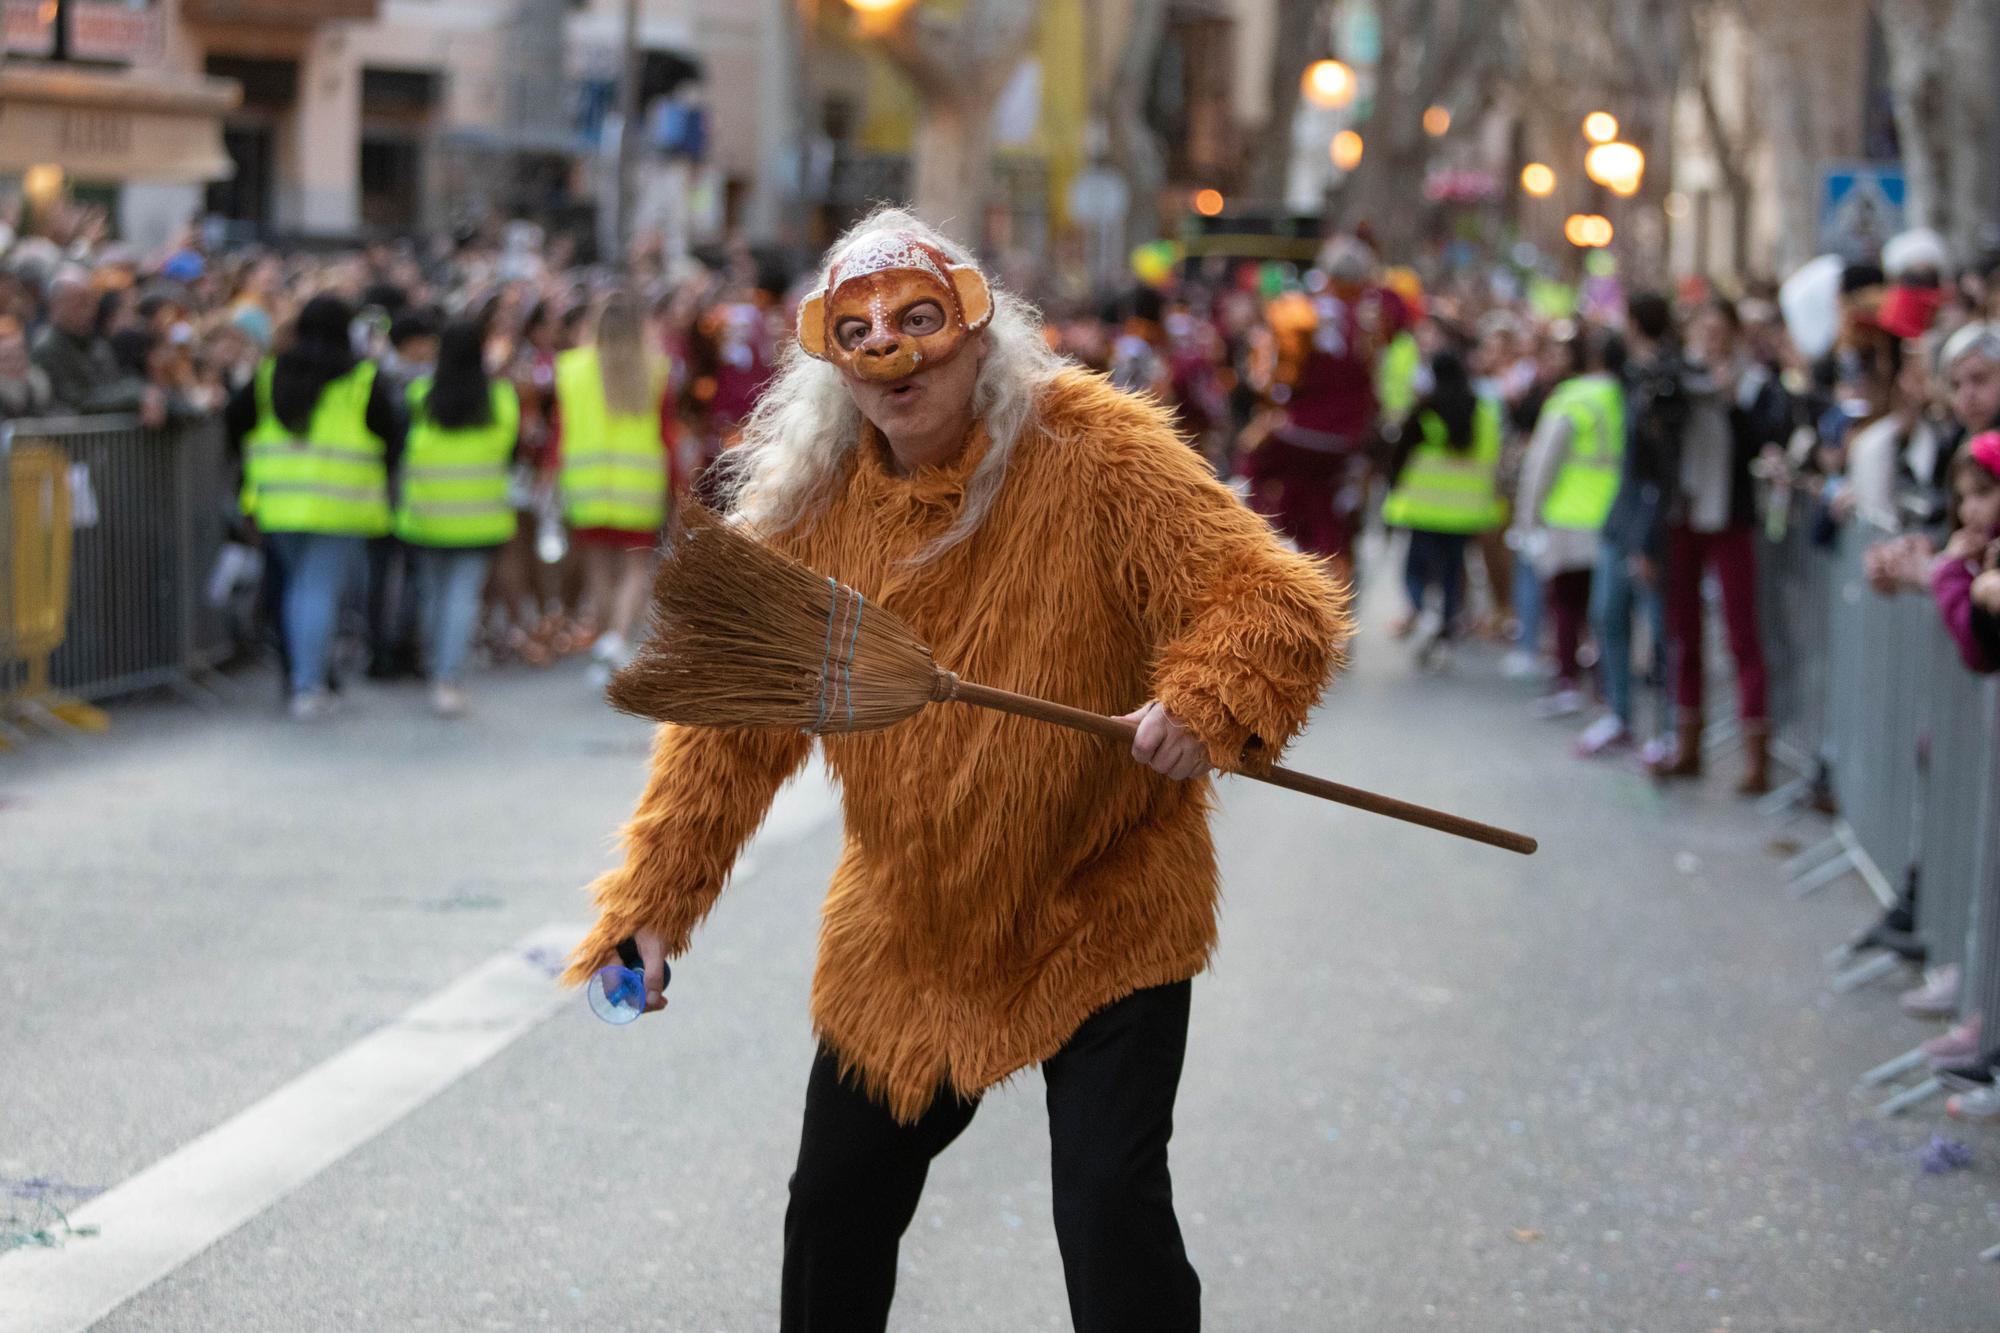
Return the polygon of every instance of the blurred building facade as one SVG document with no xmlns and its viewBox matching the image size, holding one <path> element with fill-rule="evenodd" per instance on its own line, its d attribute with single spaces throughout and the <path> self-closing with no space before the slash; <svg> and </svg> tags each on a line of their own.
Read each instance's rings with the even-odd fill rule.
<svg viewBox="0 0 2000 1333">
<path fill-rule="evenodd" d="M 23 173 L 47 156 L 60 158 L 72 183 L 116 190 L 122 231 L 148 241 L 206 211 L 248 234 L 339 237 L 441 230 L 490 212 L 585 216 L 595 210 L 615 144 L 623 35 L 622 0 L 72 0 L 69 62 L 48 62 L 49 0 L 7 0 L 10 53 L 3 75 L 10 113 L 0 139 L 0 175 Z M 789 0 L 641 0 L 638 31 L 649 93 L 640 193 L 642 215 L 686 245 L 749 219 L 784 115 L 770 111 Z M 66 99 L 80 110 L 29 137 L 16 103 Z M 131 143 L 149 143 L 172 159 L 171 170 L 148 166 Z M 162 137 L 168 119 L 200 139 L 205 148 Z M 113 146 L 92 153 L 92 136 Z"/>
</svg>

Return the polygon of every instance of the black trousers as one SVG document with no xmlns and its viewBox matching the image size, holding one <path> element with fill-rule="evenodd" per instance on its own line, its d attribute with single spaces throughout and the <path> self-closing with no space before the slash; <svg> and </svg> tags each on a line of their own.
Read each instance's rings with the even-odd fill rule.
<svg viewBox="0 0 2000 1333">
<path fill-rule="evenodd" d="M 1053 1209 L 1073 1324 L 1078 1333 L 1195 1333 L 1199 1326 L 1199 1280 L 1187 1258 L 1173 1207 L 1168 1162 L 1173 1107 L 1185 1051 L 1191 984 L 1185 981 L 1134 993 L 1091 1015 L 1044 1068 L 1052 1154 Z M 838 1076 L 836 1058 L 822 1048 L 809 1077 L 799 1159 L 785 1221 L 781 1330 L 785 1333 L 882 1333 L 893 1298 L 899 1242 L 918 1205 L 930 1162 L 969 1125 L 978 1106 L 945 1091 L 916 1124 L 898 1125 L 884 1107 Z"/>
</svg>

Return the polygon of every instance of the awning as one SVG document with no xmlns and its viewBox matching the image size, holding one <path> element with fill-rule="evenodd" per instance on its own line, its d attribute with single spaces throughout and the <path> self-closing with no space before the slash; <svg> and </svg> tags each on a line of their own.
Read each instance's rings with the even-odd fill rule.
<svg viewBox="0 0 2000 1333">
<path fill-rule="evenodd" d="M 240 87 L 233 80 L 132 71 L 107 72 L 9 61 L 0 65 L 0 171 L 17 172 L 46 162 L 59 165 L 70 178 L 87 182 L 113 183 L 133 180 L 196 183 L 228 178 L 234 169 L 221 141 L 221 117 L 240 100 Z"/>
</svg>

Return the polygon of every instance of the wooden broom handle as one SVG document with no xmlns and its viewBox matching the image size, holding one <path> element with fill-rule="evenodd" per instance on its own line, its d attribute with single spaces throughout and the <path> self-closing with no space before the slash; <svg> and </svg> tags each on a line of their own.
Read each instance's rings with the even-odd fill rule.
<svg viewBox="0 0 2000 1333">
<path fill-rule="evenodd" d="M 1535 838 L 1463 817 L 1284 768 L 1274 768 L 1264 773 L 1228 769 L 1238 775 L 1525 855 L 1533 855 L 1539 846 Z M 982 707 L 1087 732 L 1129 746 L 1136 735 L 1136 723 L 962 680 L 952 673 L 941 671 L 936 697 Z"/>
</svg>

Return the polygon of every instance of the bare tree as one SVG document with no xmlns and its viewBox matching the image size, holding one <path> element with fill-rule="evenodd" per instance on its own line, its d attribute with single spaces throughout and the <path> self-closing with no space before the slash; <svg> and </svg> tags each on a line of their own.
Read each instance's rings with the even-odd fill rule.
<svg viewBox="0 0 2000 1333">
<path fill-rule="evenodd" d="M 1503 53 L 1503 20 L 1513 6 L 1490 0 L 1384 0 L 1379 6 L 1382 36 L 1372 108 L 1360 128 L 1366 147 L 1363 159 L 1340 193 L 1342 221 L 1367 220 L 1391 247 L 1404 246 L 1417 235 L 1424 203 L 1422 188 L 1434 141 L 1423 129 L 1423 112 L 1431 105 L 1478 93 L 1477 101 L 1492 89 L 1488 78 Z"/>
<path fill-rule="evenodd" d="M 1906 218 L 1912 225 L 1933 227 L 1948 236 L 1963 252 L 1986 241 L 1993 219 L 2000 176 L 1992 159 L 1994 134 L 2000 127 L 2000 96 L 1993 85 L 1992 60 L 2000 34 L 2000 15 L 1989 0 L 1875 0 L 1888 56 L 1890 88 L 1906 183 Z"/>
<path fill-rule="evenodd" d="M 1280 200 L 1284 195 L 1291 154 L 1291 127 L 1300 103 L 1302 82 L 1308 65 L 1328 54 L 1324 47 L 1330 17 L 1330 0 L 1276 0 L 1275 30 L 1269 74 L 1269 118 L 1260 137 L 1248 184 L 1254 197 Z"/>
<path fill-rule="evenodd" d="M 913 85 L 921 107 L 914 154 L 914 206 L 926 221 L 973 243 L 979 242 L 989 173 L 992 116 L 996 101 L 1017 66 L 1039 13 L 1036 0 L 968 0 L 954 17 L 945 17 L 920 6 L 905 6 L 883 19 L 863 20 L 863 30 Z"/>
<path fill-rule="evenodd" d="M 1127 182 L 1128 196 L 1126 244 L 1137 245 L 1160 234 L 1159 196 L 1166 177 L 1166 161 L 1160 142 L 1145 118 L 1146 97 L 1156 75 L 1166 29 L 1168 0 L 1129 0 L 1128 26 L 1121 36 L 1122 46 L 1106 89 L 1101 112 L 1105 124 L 1111 162 Z"/>
</svg>

